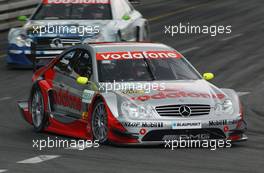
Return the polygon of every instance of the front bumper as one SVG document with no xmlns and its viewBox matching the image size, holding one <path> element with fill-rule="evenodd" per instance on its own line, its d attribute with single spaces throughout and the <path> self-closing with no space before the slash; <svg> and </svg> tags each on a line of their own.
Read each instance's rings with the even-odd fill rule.
<svg viewBox="0 0 264 173">
<path fill-rule="evenodd" d="M 223 140 L 229 140 L 235 142 L 243 141 L 247 140 L 247 136 L 245 134 L 247 127 L 246 122 L 242 119 L 222 119 L 217 120 L 181 120 L 173 121 L 169 120 L 157 121 L 138 121 L 120 122 L 126 130 L 125 132 L 121 132 L 116 130 L 112 131 L 113 134 L 120 138 L 125 137 L 132 140 L 128 142 L 125 144 L 161 144 L 168 140 Z M 184 124 L 187 126 L 179 126 Z"/>
<path fill-rule="evenodd" d="M 33 67 L 34 62 L 35 60 L 36 66 L 42 66 L 47 64 L 50 60 L 54 58 L 62 52 L 64 50 L 50 50 L 40 51 L 36 51 L 36 55 L 32 56 L 32 53 L 30 48 L 28 47 L 19 47 L 14 44 L 10 44 L 8 47 L 8 51 L 6 59 L 6 63 L 9 65 L 11 65 L 19 67 Z"/>
</svg>

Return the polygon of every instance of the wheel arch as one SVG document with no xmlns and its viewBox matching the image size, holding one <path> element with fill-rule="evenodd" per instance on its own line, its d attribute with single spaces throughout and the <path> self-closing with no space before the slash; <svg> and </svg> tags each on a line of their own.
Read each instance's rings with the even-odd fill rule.
<svg viewBox="0 0 264 173">
<path fill-rule="evenodd" d="M 118 116 L 118 110 L 117 106 L 118 106 L 117 100 L 117 96 L 115 94 L 111 93 L 103 93 L 95 95 L 92 101 L 90 106 L 89 107 L 89 115 L 91 115 L 96 102 L 99 100 L 103 101 L 105 105 L 106 106 L 110 109 L 111 113 L 116 117 Z"/>
<path fill-rule="evenodd" d="M 52 88 L 48 83 L 47 81 L 43 80 L 38 80 L 33 83 L 30 93 L 30 97 L 29 100 L 31 101 L 33 95 L 35 90 L 38 89 L 39 89 L 43 97 L 44 102 L 45 112 L 49 112 L 50 107 L 49 102 L 49 94 Z M 30 103 L 29 105 L 31 105 Z"/>
</svg>

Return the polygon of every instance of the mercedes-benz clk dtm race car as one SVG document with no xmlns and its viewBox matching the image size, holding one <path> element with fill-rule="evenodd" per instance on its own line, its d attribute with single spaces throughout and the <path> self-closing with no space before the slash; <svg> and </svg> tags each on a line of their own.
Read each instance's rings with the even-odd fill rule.
<svg viewBox="0 0 264 173">
<path fill-rule="evenodd" d="M 239 98 L 235 91 L 230 89 L 220 89 L 207 81 L 213 77 L 213 73 L 205 73 L 202 77 L 188 61 L 178 52 L 172 48 L 162 44 L 146 43 L 96 43 L 98 44 L 78 45 L 65 51 L 47 65 L 39 69 L 33 76 L 33 83 L 30 96 L 28 101 L 19 101 L 19 106 L 26 121 L 33 125 L 36 132 L 46 131 L 74 137 L 94 140 L 98 140 L 102 143 L 107 142 L 122 144 L 150 144 L 161 143 L 165 140 L 190 139 L 202 140 L 219 139 L 223 140 L 240 141 L 248 139 L 245 134 L 246 126 Z"/>
<path fill-rule="evenodd" d="M 137 10 L 136 11 L 128 0 L 43 0 L 30 18 L 28 19 L 24 16 L 20 16 L 19 20 L 27 21 L 23 27 L 11 29 L 8 36 L 8 41 L 7 64 L 18 67 L 32 67 L 36 59 L 36 64 L 41 66 L 47 64 L 48 61 L 56 55 L 60 54 L 64 49 L 81 43 L 98 42 L 143 41 L 148 40 L 148 23 Z"/>
</svg>

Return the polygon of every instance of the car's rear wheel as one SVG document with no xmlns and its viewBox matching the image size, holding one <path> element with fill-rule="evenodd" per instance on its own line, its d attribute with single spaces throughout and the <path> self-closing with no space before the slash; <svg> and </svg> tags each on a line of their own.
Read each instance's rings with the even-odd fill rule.
<svg viewBox="0 0 264 173">
<path fill-rule="evenodd" d="M 94 140 L 98 140 L 99 142 L 99 143 L 103 144 L 107 143 L 108 139 L 108 121 L 107 112 L 104 104 L 103 101 L 97 101 L 95 104 L 92 116 L 92 130 L 94 138 Z"/>
<path fill-rule="evenodd" d="M 34 89 L 31 99 L 31 107 L 30 105 L 31 111 L 30 109 L 32 116 L 32 122 L 34 129 L 36 132 L 40 132 L 43 131 L 44 127 L 45 127 L 46 123 L 47 120 L 45 116 L 44 103 L 43 97 L 40 90 L 38 89 Z"/>
</svg>

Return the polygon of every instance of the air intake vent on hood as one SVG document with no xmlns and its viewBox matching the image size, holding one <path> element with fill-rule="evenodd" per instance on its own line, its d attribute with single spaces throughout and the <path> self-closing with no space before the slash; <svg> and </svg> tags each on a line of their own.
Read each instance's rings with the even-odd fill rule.
<svg viewBox="0 0 264 173">
<path fill-rule="evenodd" d="M 186 117 L 193 116 L 208 115 L 210 112 L 210 105 L 194 104 L 190 104 L 188 105 L 176 105 L 158 106 L 157 105 L 156 110 L 160 116 L 175 116 Z"/>
</svg>

